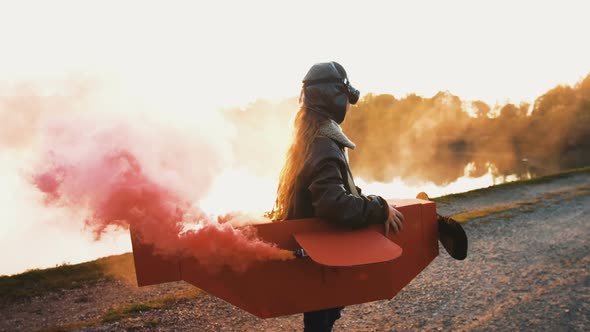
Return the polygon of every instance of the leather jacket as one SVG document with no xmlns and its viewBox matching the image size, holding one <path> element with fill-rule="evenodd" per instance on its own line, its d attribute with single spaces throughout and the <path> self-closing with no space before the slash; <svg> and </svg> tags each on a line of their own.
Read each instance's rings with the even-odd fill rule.
<svg viewBox="0 0 590 332">
<path fill-rule="evenodd" d="M 372 224 L 384 223 L 388 216 L 389 210 L 388 205 L 382 197 L 372 195 L 366 196 L 362 194 L 360 188 L 356 187 L 360 197 L 352 194 L 347 176 L 350 171 L 348 163 L 344 153 L 344 146 L 335 140 L 324 136 L 317 136 L 310 147 L 310 154 L 297 181 L 297 188 L 293 206 L 287 219 L 297 219 L 318 217 L 345 227 L 357 228 Z"/>
</svg>

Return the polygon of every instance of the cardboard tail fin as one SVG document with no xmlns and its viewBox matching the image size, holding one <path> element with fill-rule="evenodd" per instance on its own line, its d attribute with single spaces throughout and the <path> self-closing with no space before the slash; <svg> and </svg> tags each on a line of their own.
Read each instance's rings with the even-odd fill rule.
<svg viewBox="0 0 590 332">
<path fill-rule="evenodd" d="M 138 286 L 144 286 L 157 284 L 167 282 L 182 280 L 180 269 L 180 260 L 178 256 L 162 255 L 156 255 L 153 245 L 147 244 L 142 242 L 138 230 L 131 226 L 130 230 L 136 274 Z"/>
</svg>

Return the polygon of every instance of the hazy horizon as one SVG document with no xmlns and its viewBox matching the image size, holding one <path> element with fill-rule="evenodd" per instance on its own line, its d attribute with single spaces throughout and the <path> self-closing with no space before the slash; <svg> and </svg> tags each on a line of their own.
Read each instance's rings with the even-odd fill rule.
<svg viewBox="0 0 590 332">
<path fill-rule="evenodd" d="M 586 18 L 589 6 L 580 1 L 535 1 L 479 3 L 468 1 L 417 1 L 409 3 L 327 1 L 280 4 L 271 1 L 161 2 L 85 2 L 61 0 L 44 3 L 27 1 L 0 4 L 0 39 L 4 42 L 0 69 L 0 221 L 1 274 L 69 262 L 73 263 L 130 249 L 128 236 L 111 231 L 98 243 L 84 226 L 83 212 L 45 204 L 48 197 L 31 184 L 31 177 L 45 167 L 52 150 L 72 164 L 97 157 L 91 149 L 126 146 L 140 157 L 150 175 L 161 173 L 200 188 L 180 188 L 199 205 L 215 213 L 228 209 L 269 209 L 272 205 L 275 180 L 289 136 L 288 131 L 303 76 L 313 63 L 334 60 L 344 65 L 354 86 L 361 91 L 362 101 L 351 112 L 351 118 L 359 119 L 363 107 L 409 125 L 418 119 L 421 135 L 397 128 L 408 148 L 421 141 L 441 148 L 423 152 L 421 160 L 404 150 L 405 165 L 372 155 L 384 147 L 360 127 L 345 121 L 344 128 L 360 147 L 350 155 L 356 177 L 368 187 L 387 195 L 409 195 L 417 188 L 428 188 L 434 196 L 451 190 L 449 184 L 471 189 L 503 179 L 540 174 L 539 166 L 552 170 L 579 162 L 576 150 L 585 137 L 584 107 L 567 104 L 586 92 L 574 87 L 590 74 L 590 48 L 585 42 L 590 25 Z M 457 112 L 453 96 L 470 105 L 472 111 L 485 112 L 484 102 L 502 121 L 473 121 Z M 497 147 L 477 135 L 480 130 L 504 127 L 512 116 L 519 121 Z M 547 149 L 535 148 L 526 132 L 541 136 L 553 122 L 559 124 L 556 139 L 547 140 Z M 536 100 L 561 85 L 571 87 L 551 92 L 555 100 L 542 106 L 533 118 L 522 117 L 526 102 L 532 111 Z M 456 123 L 434 116 L 441 108 L 459 114 Z M 487 157 L 488 151 L 500 147 L 510 152 L 510 158 Z M 256 188 L 260 195 L 252 195 L 234 186 L 238 180 Z M 560 105 L 580 121 L 565 120 L 551 105 Z M 394 137 L 389 129 L 382 136 L 399 151 Z M 370 182 L 381 179 L 395 184 L 395 189 Z M 417 119 L 405 113 L 406 104 L 416 108 Z M 428 119 L 446 120 L 447 127 L 436 127 Z M 437 172 L 430 166 L 433 160 L 443 161 Z M 264 116 L 250 119 L 244 110 Z M 467 181 L 467 174 L 479 175 L 475 181 Z M 423 178 L 409 176 L 412 168 Z M 194 156 L 200 153 L 207 156 L 205 161 Z M 558 153 L 554 164 L 545 163 Z M 367 117 L 366 124 L 378 123 Z"/>
</svg>

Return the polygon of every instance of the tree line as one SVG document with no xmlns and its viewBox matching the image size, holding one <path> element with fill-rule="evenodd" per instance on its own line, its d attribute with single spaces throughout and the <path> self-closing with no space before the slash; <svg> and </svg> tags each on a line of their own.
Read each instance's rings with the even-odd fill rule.
<svg viewBox="0 0 590 332">
<path fill-rule="evenodd" d="M 451 182 L 464 175 L 481 176 L 490 170 L 496 176 L 516 175 L 520 177 L 542 175 L 562 170 L 590 165 L 590 75 L 573 86 L 560 85 L 548 91 L 530 104 L 526 103 L 491 106 L 481 101 L 464 101 L 448 92 L 440 92 L 429 98 L 412 94 L 399 98 L 389 94 L 365 95 L 357 104 L 352 106 L 342 127 L 344 131 L 358 147 L 349 153 L 351 166 L 356 176 L 371 181 L 390 182 L 395 176 L 410 180 L 429 181 L 442 185 Z M 243 109 L 227 109 L 222 112 L 235 127 L 234 143 L 235 163 L 255 169 L 259 174 L 275 173 L 282 164 L 293 116 L 298 107 L 295 97 L 278 102 L 258 101 Z"/>
</svg>

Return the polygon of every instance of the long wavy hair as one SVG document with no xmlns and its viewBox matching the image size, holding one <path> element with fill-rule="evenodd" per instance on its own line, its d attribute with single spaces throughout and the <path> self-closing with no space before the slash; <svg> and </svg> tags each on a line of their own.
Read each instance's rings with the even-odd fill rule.
<svg viewBox="0 0 590 332">
<path fill-rule="evenodd" d="M 287 151 L 285 162 L 280 174 L 275 205 L 270 213 L 270 218 L 274 221 L 281 221 L 287 219 L 296 198 L 297 182 L 310 152 L 310 147 L 321 125 L 327 120 L 322 116 L 314 112 L 307 111 L 304 105 L 300 104 L 300 108 L 296 115 L 294 120 L 293 135 L 290 146 Z"/>
</svg>

